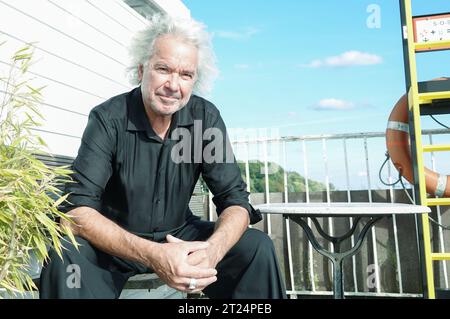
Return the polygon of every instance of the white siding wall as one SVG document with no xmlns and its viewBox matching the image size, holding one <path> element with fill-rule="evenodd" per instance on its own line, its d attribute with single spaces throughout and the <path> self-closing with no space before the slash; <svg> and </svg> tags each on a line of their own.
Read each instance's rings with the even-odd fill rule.
<svg viewBox="0 0 450 319">
<path fill-rule="evenodd" d="M 76 156 L 81 136 L 86 124 L 89 111 L 95 106 L 115 95 L 125 92 L 131 88 L 126 78 L 125 69 L 128 64 L 127 46 L 134 32 L 144 27 L 146 20 L 120 0 L 0 0 L 0 42 L 8 41 L 0 47 L 0 73 L 5 74 L 8 68 L 9 59 L 14 51 L 20 48 L 27 42 L 35 42 L 35 63 L 30 69 L 34 86 L 47 86 L 43 92 L 45 102 L 41 109 L 46 120 L 40 134 L 48 144 L 52 153 L 60 155 Z M 172 15 L 179 11 L 176 4 L 167 10 L 173 10 Z M 178 5 L 184 6 L 177 0 Z"/>
<path fill-rule="evenodd" d="M 171 15 L 171 16 L 180 17 L 190 16 L 190 12 L 189 10 L 181 1 L 177 0 L 154 0 L 153 3 L 157 4 L 161 9 Z"/>
</svg>

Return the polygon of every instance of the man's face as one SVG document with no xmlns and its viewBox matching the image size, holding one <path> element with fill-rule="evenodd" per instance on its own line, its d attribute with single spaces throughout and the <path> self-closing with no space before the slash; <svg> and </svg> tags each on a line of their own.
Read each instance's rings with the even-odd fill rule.
<svg viewBox="0 0 450 319">
<path fill-rule="evenodd" d="M 144 103 L 146 108 L 150 107 L 150 111 L 158 115 L 166 116 L 171 115 L 186 105 L 191 95 L 197 77 L 198 55 L 198 51 L 195 46 L 186 42 L 175 36 L 167 35 L 158 38 L 155 43 L 155 51 L 145 67 L 141 65 L 139 67 L 139 76 Z"/>
</svg>

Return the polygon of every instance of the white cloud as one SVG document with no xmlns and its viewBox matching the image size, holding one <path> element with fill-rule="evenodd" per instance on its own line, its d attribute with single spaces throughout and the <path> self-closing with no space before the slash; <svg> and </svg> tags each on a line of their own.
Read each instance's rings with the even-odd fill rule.
<svg viewBox="0 0 450 319">
<path fill-rule="evenodd" d="M 247 27 L 240 31 L 227 31 L 223 30 L 215 31 L 213 32 L 213 36 L 218 36 L 216 37 L 234 40 L 243 40 L 248 39 L 254 35 L 260 32 L 260 30 L 254 27 Z"/>
<path fill-rule="evenodd" d="M 304 67 L 317 68 L 323 66 L 323 62 L 321 60 L 317 59 L 310 62 L 310 63 L 306 65 L 301 65 Z"/>
<path fill-rule="evenodd" d="M 372 65 L 381 64 L 383 61 L 382 57 L 375 54 L 357 51 L 354 50 L 345 52 L 337 56 L 333 56 L 322 59 L 316 59 L 305 65 L 300 65 L 303 67 L 315 68 L 327 66 L 328 67 L 344 67 L 355 66 Z"/>
<path fill-rule="evenodd" d="M 324 99 L 320 100 L 314 108 L 318 110 L 347 110 L 351 109 L 355 107 L 355 103 L 348 101 L 332 98 L 327 98 L 329 99 Z"/>
</svg>

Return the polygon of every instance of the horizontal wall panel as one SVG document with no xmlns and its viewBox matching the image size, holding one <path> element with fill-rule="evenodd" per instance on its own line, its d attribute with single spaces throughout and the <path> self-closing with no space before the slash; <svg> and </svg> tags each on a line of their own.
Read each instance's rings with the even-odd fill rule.
<svg viewBox="0 0 450 319">
<path fill-rule="evenodd" d="M 106 34 L 106 37 L 112 38 L 112 40 L 122 46 L 127 47 L 128 42 L 133 33 L 124 28 L 116 22 L 106 17 L 89 3 L 85 1 L 49 0 L 45 0 L 48 1 L 62 12 L 66 11 L 70 12 L 67 17 L 69 24 L 75 27 L 79 25 L 89 25 L 93 32 Z M 128 25 L 135 20 L 134 16 L 130 14 L 126 21 Z M 103 6 L 107 5 L 108 6 L 115 1 L 112 0 L 103 1 Z M 138 29 L 142 28 L 144 22 L 140 22 L 140 26 L 135 28 Z"/>
<path fill-rule="evenodd" d="M 20 15 L 30 20 L 30 23 L 40 24 L 49 31 L 59 34 L 70 40 L 83 43 L 94 51 L 99 51 L 105 53 L 114 52 L 114 58 L 124 64 L 127 62 L 127 51 L 125 47 L 107 37 L 102 33 L 100 33 L 85 23 L 74 23 L 74 19 L 72 15 L 60 9 L 46 0 L 17 0 L 8 3 L 4 0 L 0 0 L 4 7 L 12 7 Z M 99 13 L 97 16 L 101 20 L 108 20 Z M 98 21 L 101 23 L 104 21 Z"/>
<path fill-rule="evenodd" d="M 61 83 L 71 87 L 75 87 L 84 91 L 90 92 L 100 97 L 107 97 L 112 91 L 117 92 L 130 90 L 132 86 L 124 81 L 118 82 L 112 78 L 108 78 L 99 73 L 95 73 L 91 70 L 77 65 L 51 55 L 38 49 L 34 49 L 33 58 L 33 62 L 29 69 L 34 75 L 46 79 L 51 79 L 55 82 Z M 9 38 L 1 47 L 1 51 L 0 64 L 9 63 L 14 52 L 23 47 L 23 44 L 13 39 Z M 93 83 L 96 83 L 94 92 Z M 123 71 L 123 77 L 125 77 L 125 71 Z"/>
<path fill-rule="evenodd" d="M 71 137 L 64 136 L 42 132 L 35 132 L 45 140 L 48 145 L 48 151 L 53 154 L 60 154 L 62 155 L 76 157 L 81 141 L 80 139 Z"/>
<path fill-rule="evenodd" d="M 106 18 L 122 26 L 122 28 L 130 32 L 134 32 L 143 28 L 145 24 L 144 24 L 142 19 L 138 20 L 135 15 L 124 9 L 123 7 L 125 4 L 118 1 L 112 0 L 108 1 L 102 0 L 84 0 L 94 8 Z"/>
<path fill-rule="evenodd" d="M 51 29 L 5 6 L 0 1 L 0 20 L 2 20 L 2 25 L 0 30 L 21 40 L 27 42 L 37 42 L 38 46 L 59 56 L 64 57 L 70 61 L 74 61 L 108 77 L 114 79 L 119 79 L 120 82 L 126 82 L 124 75 L 124 70 L 127 64 L 125 60 L 119 61 L 122 57 L 116 56 L 114 51 L 108 47 L 100 48 L 96 51 L 86 46 Z"/>
<path fill-rule="evenodd" d="M 106 100 L 108 97 L 99 97 L 88 92 L 85 92 L 58 82 L 56 82 L 51 79 L 45 79 L 28 73 L 29 84 L 35 88 L 44 87 L 41 92 L 42 92 L 43 102 L 61 108 L 70 110 L 87 115 L 92 108 Z M 0 63 L 0 74 L 7 74 L 9 66 L 2 63 Z M 111 96 L 122 93 L 122 90 L 115 91 L 111 90 Z"/>
</svg>

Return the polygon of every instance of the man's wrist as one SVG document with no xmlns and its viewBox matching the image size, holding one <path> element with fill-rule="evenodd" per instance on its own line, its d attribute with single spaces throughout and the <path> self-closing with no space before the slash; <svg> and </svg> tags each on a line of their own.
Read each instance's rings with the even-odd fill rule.
<svg viewBox="0 0 450 319">
<path fill-rule="evenodd" d="M 219 240 L 216 236 L 216 238 L 211 238 L 206 241 L 210 244 L 209 250 L 214 253 L 213 254 L 213 258 L 216 266 L 224 257 L 226 252 L 225 253 L 225 248 L 223 242 L 223 240 Z"/>
<path fill-rule="evenodd" d="M 136 256 L 138 256 L 138 262 L 147 266 L 151 268 L 155 261 L 158 257 L 160 248 L 161 248 L 161 244 L 136 236 L 133 240 L 132 243 L 135 248 L 136 252 Z"/>
</svg>

